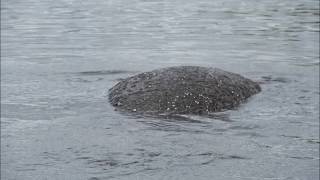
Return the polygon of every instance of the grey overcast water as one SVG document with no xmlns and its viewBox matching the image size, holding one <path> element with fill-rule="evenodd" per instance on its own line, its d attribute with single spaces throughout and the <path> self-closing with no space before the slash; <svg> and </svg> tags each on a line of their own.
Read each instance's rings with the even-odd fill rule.
<svg viewBox="0 0 320 180">
<path fill-rule="evenodd" d="M 102 180 L 109 179 L 134 180 L 317 180 L 319 176 L 319 0 L 270 0 L 266 1 L 250 0 L 90 0 L 2 0 L 1 5 L 1 180 Z M 179 65 L 193 65 L 219 68 L 240 74 L 262 83 L 262 92 L 250 98 L 248 102 L 236 109 L 214 114 L 211 118 L 196 116 L 187 116 L 177 119 L 138 118 L 116 112 L 108 102 L 108 90 L 122 78 L 153 69 Z"/>
</svg>

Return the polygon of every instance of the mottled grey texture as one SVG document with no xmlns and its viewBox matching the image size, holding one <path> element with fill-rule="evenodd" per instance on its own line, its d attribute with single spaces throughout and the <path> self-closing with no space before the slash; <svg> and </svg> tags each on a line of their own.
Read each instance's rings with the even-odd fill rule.
<svg viewBox="0 0 320 180">
<path fill-rule="evenodd" d="M 112 105 L 121 110 L 130 111 L 139 113 L 156 114 L 200 114 L 212 112 L 216 112 L 234 108 L 250 96 L 261 91 L 259 84 L 237 74 L 232 73 L 215 68 L 211 68 L 192 66 L 181 66 L 165 68 L 139 74 L 125 79 L 121 81 L 109 90 L 109 99 Z"/>
</svg>

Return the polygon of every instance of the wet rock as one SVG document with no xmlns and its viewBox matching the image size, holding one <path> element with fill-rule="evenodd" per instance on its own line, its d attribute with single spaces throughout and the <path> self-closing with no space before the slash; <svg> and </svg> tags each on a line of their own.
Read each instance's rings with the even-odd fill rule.
<svg viewBox="0 0 320 180">
<path fill-rule="evenodd" d="M 228 72 L 220 69 L 194 66 L 179 66 L 160 69 L 139 74 L 122 80 L 109 90 L 109 102 L 118 109 L 136 113 L 157 114 L 206 114 L 212 112 L 216 112 L 231 109 L 237 106 L 249 97 L 261 91 L 259 84 L 237 74 Z"/>
</svg>

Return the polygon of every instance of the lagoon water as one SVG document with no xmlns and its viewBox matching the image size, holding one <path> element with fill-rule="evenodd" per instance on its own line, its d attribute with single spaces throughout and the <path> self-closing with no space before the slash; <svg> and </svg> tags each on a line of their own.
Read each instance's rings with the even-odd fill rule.
<svg viewBox="0 0 320 180">
<path fill-rule="evenodd" d="M 181 180 L 257 180 L 314 180 L 319 179 L 319 1 L 309 0 L 272 0 L 268 1 L 244 0 L 202 0 L 198 1 L 188 0 L 95 0 L 87 1 L 65 0 L 9 0 L 1 2 L 1 180 L 102 180 L 109 179 L 132 180 Z M 165 119 L 134 117 L 116 112 L 108 102 L 107 91 L 121 79 L 145 71 L 177 65 L 194 65 L 220 68 L 246 76 L 261 83 L 262 91 L 237 109 L 215 114 L 211 117 L 188 116 L 178 119 Z"/>
</svg>

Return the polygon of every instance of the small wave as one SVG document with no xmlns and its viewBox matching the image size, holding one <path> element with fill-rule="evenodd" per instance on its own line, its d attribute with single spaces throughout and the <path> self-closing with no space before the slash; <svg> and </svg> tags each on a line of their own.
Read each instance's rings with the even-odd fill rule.
<svg viewBox="0 0 320 180">
<path fill-rule="evenodd" d="M 310 67 L 319 66 L 320 64 L 320 62 L 313 62 L 309 63 L 300 63 L 299 64 L 297 63 L 293 65 L 297 66 Z"/>
<path fill-rule="evenodd" d="M 271 82 L 286 83 L 292 82 L 291 81 L 291 80 L 287 78 L 283 77 L 274 77 L 270 75 L 268 76 L 264 76 L 260 77 L 262 78 L 262 83 Z"/>
<path fill-rule="evenodd" d="M 123 74 L 133 73 L 131 72 L 133 71 L 119 70 L 99 70 L 95 71 L 87 71 L 79 72 L 76 74 L 81 75 L 90 76 L 105 75 Z"/>
</svg>

